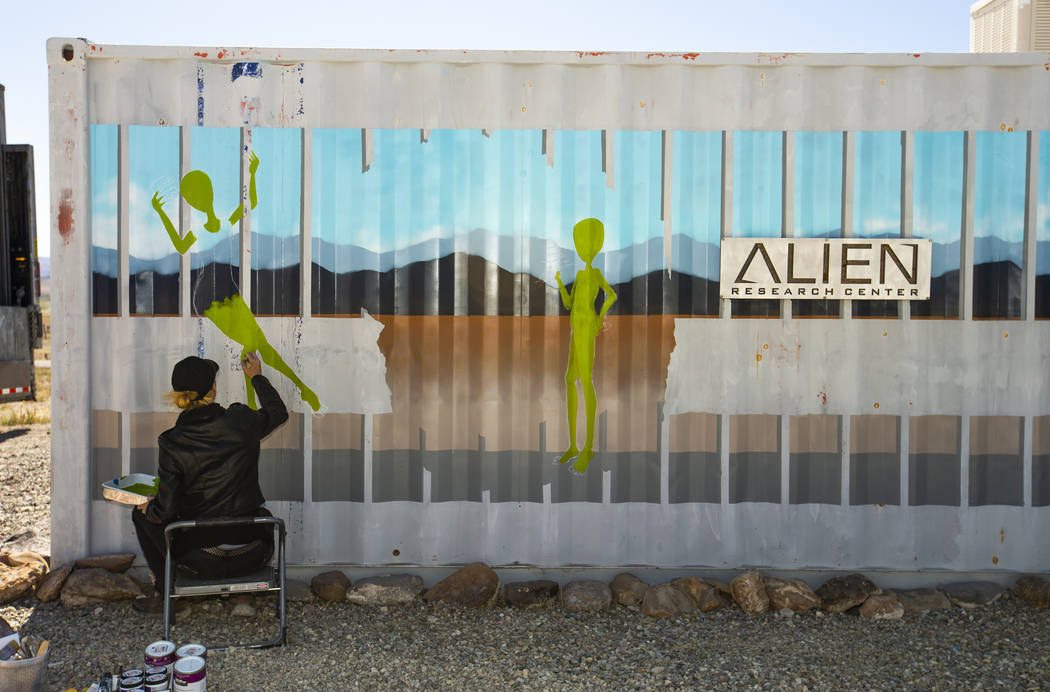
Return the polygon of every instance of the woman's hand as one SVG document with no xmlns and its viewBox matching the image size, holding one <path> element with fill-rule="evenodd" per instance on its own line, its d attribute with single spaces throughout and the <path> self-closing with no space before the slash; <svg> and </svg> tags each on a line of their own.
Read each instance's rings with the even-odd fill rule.
<svg viewBox="0 0 1050 692">
<path fill-rule="evenodd" d="M 255 352 L 248 352 L 242 360 L 242 369 L 246 377 L 251 378 L 262 373 L 262 369 L 261 362 L 258 356 Z"/>
<path fill-rule="evenodd" d="M 136 505 L 136 510 L 144 514 L 146 513 L 146 510 L 149 503 L 149 500 Z"/>
</svg>

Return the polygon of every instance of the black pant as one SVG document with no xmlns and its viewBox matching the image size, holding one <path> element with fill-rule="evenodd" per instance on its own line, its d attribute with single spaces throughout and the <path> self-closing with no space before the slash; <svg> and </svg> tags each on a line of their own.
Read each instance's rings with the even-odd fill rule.
<svg viewBox="0 0 1050 692">
<path fill-rule="evenodd" d="M 223 578 L 240 576 L 253 571 L 269 561 L 273 553 L 273 533 L 269 524 L 259 527 L 237 527 L 203 530 L 185 530 L 177 532 L 173 540 L 172 553 L 177 564 L 185 563 L 189 570 L 205 577 Z M 163 589 L 166 551 L 165 534 L 165 524 L 157 524 L 148 520 L 142 512 L 132 510 L 132 519 L 142 551 L 158 589 Z M 255 540 L 259 545 L 230 557 L 221 557 L 204 552 L 200 549 L 227 543 L 244 543 Z M 270 515 L 265 509 L 260 508 L 260 514 Z"/>
</svg>

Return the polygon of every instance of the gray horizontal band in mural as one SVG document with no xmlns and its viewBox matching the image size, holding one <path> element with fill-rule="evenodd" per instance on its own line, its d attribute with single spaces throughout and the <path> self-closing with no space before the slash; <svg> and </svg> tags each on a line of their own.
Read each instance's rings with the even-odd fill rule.
<svg viewBox="0 0 1050 692">
<path fill-rule="evenodd" d="M 541 503 L 545 501 L 545 486 L 550 485 L 550 502 L 603 502 L 603 473 L 608 472 L 611 478 L 610 502 L 660 502 L 660 478 L 659 455 L 654 452 L 597 452 L 587 474 L 573 474 L 568 465 L 555 465 L 558 454 L 533 451 L 421 450 L 389 450 L 373 452 L 373 502 L 404 501 L 423 502 L 423 472 L 430 474 L 430 502 L 483 502 L 483 492 L 488 491 L 490 502 L 524 502 Z"/>
<path fill-rule="evenodd" d="M 661 502 L 659 452 L 597 452 L 593 473 L 578 475 L 554 463 L 558 454 L 533 450 L 375 450 L 372 455 L 372 501 L 483 502 L 487 493 L 489 502 L 605 502 L 608 475 L 608 502 Z M 1024 505 L 1021 418 L 1012 417 L 971 417 L 967 505 Z M 962 466 L 959 454 L 960 418 L 952 416 L 910 417 L 910 451 L 908 455 L 907 505 L 961 507 Z M 727 503 L 780 503 L 782 496 L 780 418 L 775 416 L 733 416 Z M 849 505 L 900 505 L 900 419 L 896 416 L 853 416 L 849 470 Z M 790 504 L 841 504 L 842 451 L 793 451 L 812 447 L 836 450 L 841 446 L 841 418 L 834 416 L 791 416 L 792 438 L 788 474 Z M 317 418 L 311 461 L 312 502 L 364 502 L 363 416 L 334 414 Z M 672 443 L 711 451 L 671 451 L 668 456 L 668 499 L 669 503 L 722 503 L 719 416 L 687 413 L 700 437 Z M 296 414 L 288 431 L 267 440 L 260 454 L 259 482 L 268 501 L 306 501 L 303 449 L 289 446 L 300 438 L 301 415 Z M 100 483 L 122 474 L 119 412 L 96 410 L 94 414 L 95 443 L 92 456 L 92 498 L 101 500 Z M 156 473 L 156 434 L 170 426 L 174 413 L 133 413 L 128 415 L 130 429 L 129 472 Z M 1034 454 L 1031 481 L 1033 506 L 1050 505 L 1050 455 Z M 1035 437 L 1039 450 L 1046 441 L 1041 434 Z M 1038 417 L 1036 430 L 1042 430 L 1046 417 Z M 424 493 L 425 476 L 429 477 L 429 497 Z M 350 441 L 356 448 L 340 447 Z"/>
</svg>

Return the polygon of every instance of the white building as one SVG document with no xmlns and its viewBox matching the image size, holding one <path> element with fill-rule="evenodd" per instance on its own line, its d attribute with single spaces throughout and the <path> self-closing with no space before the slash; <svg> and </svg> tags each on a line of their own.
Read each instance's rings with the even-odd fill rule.
<svg viewBox="0 0 1050 692">
<path fill-rule="evenodd" d="M 1050 51 L 1050 0 L 979 0 L 970 6 L 970 52 L 1011 52 Z"/>
</svg>

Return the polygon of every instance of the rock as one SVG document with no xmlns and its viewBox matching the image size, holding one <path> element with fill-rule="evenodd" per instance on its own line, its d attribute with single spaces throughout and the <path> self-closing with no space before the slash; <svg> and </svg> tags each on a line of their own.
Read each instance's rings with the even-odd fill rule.
<svg viewBox="0 0 1050 692">
<path fill-rule="evenodd" d="M 989 604 L 998 599 L 1005 590 L 1001 585 L 991 582 L 963 582 L 944 586 L 943 590 L 952 603 L 966 609 L 970 609 Z"/>
<path fill-rule="evenodd" d="M 135 557 L 135 553 L 114 553 L 87 557 L 77 560 L 75 564 L 78 569 L 96 568 L 100 568 L 117 573 L 125 573 L 131 566 Z"/>
<path fill-rule="evenodd" d="M 44 575 L 47 569 L 47 563 L 41 556 L 32 552 L 20 552 L 0 555 L 0 605 L 31 595 Z"/>
<path fill-rule="evenodd" d="M 656 618 L 675 618 L 687 613 L 695 612 L 696 607 L 694 601 L 690 596 L 679 588 L 670 583 L 650 586 L 647 590 L 643 599 L 641 609 L 643 614 Z"/>
<path fill-rule="evenodd" d="M 894 594 L 882 593 L 870 596 L 860 607 L 859 614 L 863 617 L 879 620 L 886 619 L 898 619 L 902 617 L 904 613 L 904 607 Z"/>
<path fill-rule="evenodd" d="M 626 606 L 635 606 L 641 603 L 649 586 L 646 582 L 629 573 L 622 573 L 615 576 L 609 585 L 613 602 Z"/>
<path fill-rule="evenodd" d="M 361 605 L 372 605 L 376 606 L 404 604 L 415 601 L 423 591 L 423 580 L 418 575 L 399 574 L 363 578 L 354 583 L 347 592 L 346 601 Z"/>
<path fill-rule="evenodd" d="M 44 556 L 38 552 L 31 550 L 14 550 L 0 554 L 0 563 L 10 566 L 15 567 L 19 565 L 37 565 L 41 567 L 46 571 L 50 568 L 50 564 Z"/>
<path fill-rule="evenodd" d="M 202 600 L 196 600 L 199 609 L 206 613 L 212 614 L 222 611 L 223 605 L 221 601 L 214 598 L 209 598 Z M 189 602 L 189 599 L 178 599 L 177 602 Z"/>
<path fill-rule="evenodd" d="M 9 566 L 34 565 L 45 571 L 49 570 L 49 562 L 47 558 L 40 554 L 32 551 L 18 551 L 14 552 L 6 552 L 0 555 L 0 563 Z"/>
<path fill-rule="evenodd" d="M 881 593 L 881 589 L 865 576 L 857 573 L 844 576 L 837 576 L 830 579 L 818 588 L 815 593 L 821 598 L 823 608 L 832 613 L 840 613 L 863 603 L 869 596 Z"/>
<path fill-rule="evenodd" d="M 503 589 L 504 600 L 507 604 L 520 607 L 533 608 L 543 606 L 557 595 L 559 587 L 556 582 L 549 580 L 535 580 L 531 581 L 516 582 L 505 585 Z"/>
<path fill-rule="evenodd" d="M 1026 576 L 1019 579 L 1014 586 L 1014 592 L 1018 597 L 1033 607 L 1041 609 L 1046 609 L 1050 604 L 1050 582 L 1047 578 L 1036 576 Z"/>
<path fill-rule="evenodd" d="M 560 590 L 560 604 L 567 610 L 571 612 L 585 612 L 605 610 L 612 603 L 612 592 L 608 585 L 601 581 L 591 580 L 571 581 Z"/>
<path fill-rule="evenodd" d="M 304 602 L 314 600 L 314 595 L 310 585 L 303 581 L 295 579 L 287 579 L 285 587 L 285 597 L 287 602 Z"/>
<path fill-rule="evenodd" d="M 920 589 L 898 590 L 886 591 L 897 598 L 905 612 L 923 612 L 950 609 L 951 603 L 945 594 L 938 590 L 930 588 L 922 588 Z"/>
<path fill-rule="evenodd" d="M 763 577 L 763 582 L 772 609 L 779 611 L 785 609 L 790 609 L 795 612 L 802 613 L 821 607 L 821 600 L 804 581 L 796 579 L 783 579 L 775 577 Z"/>
<path fill-rule="evenodd" d="M 699 604 L 700 597 L 703 592 L 713 588 L 707 583 L 698 577 L 690 576 L 673 580 L 671 584 L 689 596 L 695 605 Z"/>
<path fill-rule="evenodd" d="M 36 597 L 41 601 L 47 602 L 57 599 L 64 584 L 74 567 L 74 563 L 70 562 L 62 565 L 46 574 L 36 590 Z"/>
<path fill-rule="evenodd" d="M 703 581 L 714 589 L 716 589 L 726 596 L 732 599 L 732 590 L 730 585 L 722 581 L 713 579 L 704 579 Z"/>
<path fill-rule="evenodd" d="M 770 602 L 760 574 L 757 570 L 749 570 L 733 579 L 730 585 L 734 599 L 744 612 L 750 614 L 757 614 L 765 612 L 769 609 Z"/>
<path fill-rule="evenodd" d="M 256 613 L 253 602 L 253 596 L 249 594 L 240 594 L 230 599 L 231 611 L 231 615 L 237 617 L 253 617 Z"/>
<path fill-rule="evenodd" d="M 5 604 L 32 594 L 41 576 L 41 572 L 28 565 L 23 565 L 15 567 L 0 567 L 0 604 Z"/>
<path fill-rule="evenodd" d="M 310 588 L 313 593 L 323 600 L 333 602 L 339 602 L 345 600 L 347 591 L 351 584 L 351 582 L 342 571 L 335 570 L 322 573 L 313 577 L 310 584 Z"/>
<path fill-rule="evenodd" d="M 697 605 L 699 611 L 704 613 L 713 611 L 719 609 L 727 609 L 733 606 L 733 602 L 730 597 L 717 588 L 712 588 L 700 594 L 700 599 Z"/>
<path fill-rule="evenodd" d="M 68 607 L 76 607 L 86 605 L 93 605 L 101 602 L 130 599 L 143 595 L 140 587 L 127 575 L 113 572 L 100 568 L 75 569 L 67 579 L 61 590 L 61 605 Z"/>
<path fill-rule="evenodd" d="M 498 575 L 489 567 L 481 562 L 476 562 L 463 567 L 439 582 L 422 596 L 426 602 L 441 602 L 455 605 L 478 608 L 490 607 L 494 603 L 499 592 L 500 581 Z"/>
</svg>

